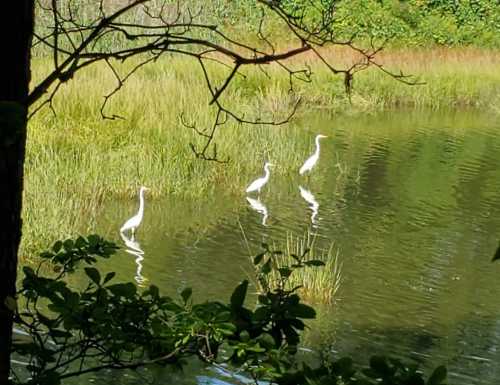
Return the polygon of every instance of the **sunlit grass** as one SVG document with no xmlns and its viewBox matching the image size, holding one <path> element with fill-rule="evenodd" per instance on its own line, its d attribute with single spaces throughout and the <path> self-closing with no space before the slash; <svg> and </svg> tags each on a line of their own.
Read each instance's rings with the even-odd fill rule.
<svg viewBox="0 0 500 385">
<path fill-rule="evenodd" d="M 341 270 L 341 264 L 339 261 L 339 251 L 335 249 L 333 241 L 328 249 L 324 250 L 319 248 L 316 243 L 317 238 L 308 232 L 303 236 L 298 236 L 288 233 L 284 242 L 277 242 L 273 245 L 273 249 L 282 251 L 284 254 L 276 256 L 276 261 L 279 267 L 296 265 L 296 261 L 291 255 L 301 256 L 305 255 L 303 262 L 314 260 L 320 260 L 326 265 L 322 266 L 310 266 L 295 269 L 289 278 L 288 285 L 289 290 L 300 285 L 299 293 L 304 300 L 313 303 L 333 303 L 340 288 L 342 279 Z M 272 270 L 273 281 L 279 279 L 278 271 Z"/>
<path fill-rule="evenodd" d="M 273 171 L 275 175 L 293 174 L 310 151 L 310 142 L 303 142 L 301 118 L 310 113 L 365 112 L 400 106 L 435 109 L 466 106 L 493 109 L 500 104 L 500 86 L 499 53 L 494 51 L 468 50 L 421 50 L 385 53 L 380 60 L 390 68 L 401 68 L 408 73 L 419 75 L 426 85 L 412 87 L 399 83 L 375 70 L 360 73 L 354 81 L 354 90 L 351 105 L 343 89 L 343 78 L 334 76 L 309 55 L 299 58 L 289 63 L 294 69 L 309 65 L 313 73 L 312 83 L 297 84 L 295 97 L 291 94 L 288 74 L 273 66 L 266 66 L 267 75 L 256 69 L 246 69 L 245 77 L 237 77 L 222 99 L 225 105 L 249 118 L 278 119 L 286 118 L 299 95 L 302 101 L 296 116 L 300 124 L 288 126 L 240 125 L 233 121 L 220 128 L 216 135 L 219 158 L 231 160 L 227 164 L 199 161 L 194 156 L 188 144 L 203 145 L 204 139 L 182 124 L 180 116 L 201 130 L 212 127 L 215 111 L 209 105 L 209 96 L 200 71 L 195 62 L 174 57 L 167 57 L 140 71 L 130 79 L 111 101 L 106 113 L 122 115 L 125 119 L 103 120 L 100 111 L 104 95 L 113 90 L 116 84 L 114 75 L 104 66 L 91 67 L 63 86 L 54 101 L 55 116 L 47 107 L 30 120 L 25 171 L 24 230 L 22 256 L 31 255 L 42 245 L 55 239 L 93 230 L 103 202 L 107 199 L 135 199 L 139 185 L 151 187 L 150 198 L 172 195 L 198 199 L 217 190 L 227 194 L 241 194 L 250 177 L 260 173 L 265 160 L 269 158 L 277 165 Z M 50 60 L 37 58 L 33 64 L 34 83 L 50 70 Z M 342 51 L 333 51 L 326 54 L 341 64 L 347 64 L 355 58 Z M 225 74 L 213 67 L 215 77 L 221 80 Z"/>
</svg>

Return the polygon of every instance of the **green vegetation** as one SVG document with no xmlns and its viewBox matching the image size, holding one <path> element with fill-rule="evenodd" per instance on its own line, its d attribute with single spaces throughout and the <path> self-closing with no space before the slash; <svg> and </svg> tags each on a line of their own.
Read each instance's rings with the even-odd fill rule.
<svg viewBox="0 0 500 385">
<path fill-rule="evenodd" d="M 95 220 L 104 199 L 135 196 L 139 183 L 152 187 L 149 198 L 172 194 L 189 197 L 199 197 L 223 185 L 227 194 L 239 194 L 252 176 L 259 174 L 265 157 L 271 156 L 277 165 L 273 171 L 275 175 L 293 174 L 309 151 L 309 144 L 299 140 L 301 131 L 293 127 L 240 126 L 231 121 L 219 130 L 216 137 L 220 157 L 232 159 L 227 165 L 197 161 L 189 147 L 189 143 L 202 144 L 204 139 L 182 124 L 180 116 L 200 129 L 212 127 L 214 117 L 208 103 L 208 92 L 199 84 L 202 80 L 199 68 L 191 61 L 169 58 L 139 71 L 111 101 L 106 113 L 123 115 L 126 119 L 103 120 L 99 112 L 105 94 L 115 87 L 113 74 L 102 67 L 91 68 L 78 75 L 80 81 L 62 87 L 54 102 L 56 116 L 46 107 L 30 121 L 26 166 L 24 231 L 22 256 L 31 255 L 53 236 L 66 237 L 78 231 L 94 230 Z M 365 112 L 394 107 L 430 108 L 435 109 L 466 106 L 494 110 L 500 103 L 500 73 L 498 66 L 499 53 L 471 50 L 427 50 L 389 53 L 381 58 L 388 66 L 421 75 L 426 85 L 411 87 L 400 83 L 373 69 L 356 75 L 351 105 L 343 89 L 343 79 L 334 77 L 318 63 L 306 57 L 313 71 L 313 83 L 298 84 L 302 102 L 297 114 L 298 123 L 307 110 Z M 265 119 L 285 117 L 296 100 L 288 93 L 288 77 L 273 66 L 270 70 L 274 80 L 268 83 L 260 71 L 249 72 L 246 79 L 238 79 L 225 96 L 225 103 L 247 116 L 256 116 Z M 34 62 L 35 77 L 48 70 L 48 61 L 42 60 Z M 94 84 L 82 88 L 76 84 Z"/>
<path fill-rule="evenodd" d="M 497 0 L 461 0 L 457 1 L 443 0 L 340 0 L 338 6 L 336 18 L 340 35 L 344 38 L 355 36 L 357 40 L 368 41 L 373 38 L 382 41 L 388 41 L 389 45 L 397 47 L 438 45 L 443 46 L 459 46 L 470 45 L 478 47 L 500 47 L 500 7 Z"/>
<path fill-rule="evenodd" d="M 308 268 L 297 268 L 294 272 L 288 279 L 288 289 L 300 286 L 299 293 L 302 298 L 311 303 L 333 303 L 335 296 L 339 289 L 341 284 L 341 265 L 339 261 L 339 252 L 334 253 L 334 244 L 332 243 L 329 249 L 325 251 L 318 250 L 315 243 L 316 238 L 308 232 L 302 237 L 294 237 L 292 233 L 288 233 L 284 244 L 273 245 L 274 249 L 283 250 L 283 254 L 279 255 L 274 259 L 277 264 L 271 276 L 276 282 L 280 279 L 279 274 L 280 269 L 287 266 L 301 266 L 301 262 L 306 267 L 308 263 L 312 263 L 312 267 Z M 312 261 L 321 261 L 320 266 L 315 266 Z"/>
<path fill-rule="evenodd" d="M 497 0 L 461 0 L 457 1 L 443 0 L 331 0 L 322 2 L 325 7 L 330 3 L 336 10 L 333 18 L 334 28 L 338 40 L 351 40 L 366 45 L 374 41 L 387 43 L 391 47 L 470 46 L 485 48 L 500 48 L 500 7 Z M 220 0 L 205 2 L 198 0 L 192 0 L 182 5 L 193 10 L 200 10 L 197 21 L 208 24 L 217 24 L 219 28 L 236 36 L 257 40 L 260 27 L 267 36 L 278 37 L 284 44 L 292 38 L 275 14 L 267 14 L 260 24 L 264 8 L 254 0 L 244 0 L 232 1 Z M 282 5 L 289 11 L 301 17 L 305 11 L 311 19 L 315 16 L 310 0 L 285 0 Z M 73 2 L 74 15 L 82 25 L 96 19 L 98 9 L 86 6 L 83 2 Z M 37 29 L 42 35 L 50 30 L 52 13 L 41 11 L 37 17 Z M 99 49 L 104 49 L 122 44 L 124 36 L 114 35 L 98 42 Z M 141 8 L 137 8 L 132 12 L 128 13 L 123 21 L 143 20 Z M 113 9 L 119 3 L 109 2 L 104 5 L 108 9 Z M 38 54 L 48 53 L 45 47 L 35 53 Z M 171 4 L 171 12 L 175 12 L 177 5 Z"/>
<path fill-rule="evenodd" d="M 184 289 L 178 299 L 163 296 L 154 284 L 141 292 L 134 284 L 117 282 L 114 272 L 103 273 L 96 268 L 98 261 L 112 257 L 118 247 L 96 235 L 56 242 L 51 249 L 40 254 L 41 262 L 39 268 L 24 267 L 24 277 L 17 295 L 20 300 L 18 309 L 13 298 L 7 298 L 9 305 L 15 313 L 16 330 L 13 345 L 13 358 L 27 365 L 14 365 L 11 372 L 13 384 L 58 385 L 68 379 L 75 378 L 105 370 L 129 371 L 148 366 L 183 366 L 185 358 L 194 357 L 211 364 L 230 364 L 247 375 L 257 384 L 262 380 L 277 384 L 316 384 L 371 385 L 380 384 L 405 385 L 444 385 L 448 371 L 442 366 L 434 370 L 427 381 L 416 366 L 406 366 L 398 360 L 374 355 L 370 360 L 370 367 L 360 370 L 350 358 L 317 360 L 313 365 L 302 363 L 296 357 L 306 320 L 316 318 L 315 310 L 302 302 L 296 292 L 298 287 L 289 290 L 289 279 L 297 270 L 322 265 L 321 261 L 296 258 L 294 263 L 275 269 L 275 258 L 282 253 L 267 248 L 253 259 L 261 291 L 255 306 L 247 306 L 248 281 L 244 281 L 235 288 L 228 303 L 212 301 L 198 304 L 194 303 L 191 289 Z M 78 288 L 68 284 L 68 277 L 80 272 L 86 282 Z M 52 275 L 42 274 L 44 264 L 53 267 Z M 273 273 L 280 276 L 279 282 L 274 283 Z"/>
</svg>

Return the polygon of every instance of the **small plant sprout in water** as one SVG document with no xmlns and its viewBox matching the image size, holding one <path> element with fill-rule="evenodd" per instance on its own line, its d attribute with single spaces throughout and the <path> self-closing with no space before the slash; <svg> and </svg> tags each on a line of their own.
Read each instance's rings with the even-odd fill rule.
<svg viewBox="0 0 500 385">
<path fill-rule="evenodd" d="M 341 283 L 341 268 L 338 251 L 334 252 L 334 246 L 332 242 L 327 250 L 323 250 L 316 246 L 316 237 L 307 232 L 303 237 L 287 233 L 285 241 L 273 243 L 272 250 L 267 244 L 263 244 L 265 251 L 253 258 L 253 262 L 258 276 L 256 286 L 260 293 L 279 288 L 286 291 L 297 291 L 301 298 L 310 303 L 333 303 L 338 293 Z"/>
</svg>

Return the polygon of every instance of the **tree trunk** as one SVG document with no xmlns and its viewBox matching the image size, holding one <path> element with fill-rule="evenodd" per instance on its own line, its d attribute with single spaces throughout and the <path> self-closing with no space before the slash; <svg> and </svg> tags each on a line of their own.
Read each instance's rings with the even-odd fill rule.
<svg viewBox="0 0 500 385">
<path fill-rule="evenodd" d="M 12 300 L 15 296 L 16 286 L 17 254 L 21 237 L 21 217 L 23 182 L 23 169 L 25 153 L 27 114 L 26 101 L 29 89 L 30 73 L 30 49 L 33 31 L 34 17 L 34 0 L 17 0 L 3 2 L 0 6 L 0 49 L 4 70 L 0 72 L 0 260 L 0 385 L 9 384 L 10 358 L 12 327 Z"/>
</svg>

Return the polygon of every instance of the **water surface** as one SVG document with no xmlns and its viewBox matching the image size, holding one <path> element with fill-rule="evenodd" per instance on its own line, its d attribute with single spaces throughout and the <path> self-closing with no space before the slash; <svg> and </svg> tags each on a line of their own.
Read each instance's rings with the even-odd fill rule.
<svg viewBox="0 0 500 385">
<path fill-rule="evenodd" d="M 305 344 L 314 349 L 327 348 L 365 363 L 374 352 L 393 355 L 420 363 L 426 369 L 445 363 L 450 369 L 450 385 L 497 385 L 500 371 L 500 265 L 489 262 L 500 240 L 500 125 L 498 117 L 477 112 L 406 112 L 402 111 L 357 117 L 311 117 L 298 125 L 307 126 L 301 135 L 313 147 L 314 136 L 319 132 L 330 136 L 323 140 L 320 160 L 310 178 L 293 175 L 273 175 L 259 197 L 253 193 L 247 201 L 243 185 L 241 196 L 228 196 L 222 186 L 203 200 L 185 200 L 174 197 L 147 203 L 144 220 L 137 235 L 138 245 L 128 245 L 110 264 L 122 279 L 134 280 L 140 285 L 153 283 L 173 295 L 186 286 L 193 287 L 196 299 L 217 298 L 226 300 L 237 283 L 252 273 L 249 255 L 259 252 L 261 241 L 283 243 L 287 235 L 302 236 L 307 232 L 315 233 L 318 246 L 328 248 L 334 241 L 342 266 L 342 285 L 334 305 L 321 307 L 318 319 L 305 338 Z M 109 202 L 97 230 L 125 245 L 118 235 L 119 226 L 136 211 L 137 202 Z M 175 383 L 215 383 L 217 377 L 232 382 L 210 370 L 204 373 L 198 368 L 195 375 L 184 377 Z"/>
</svg>

